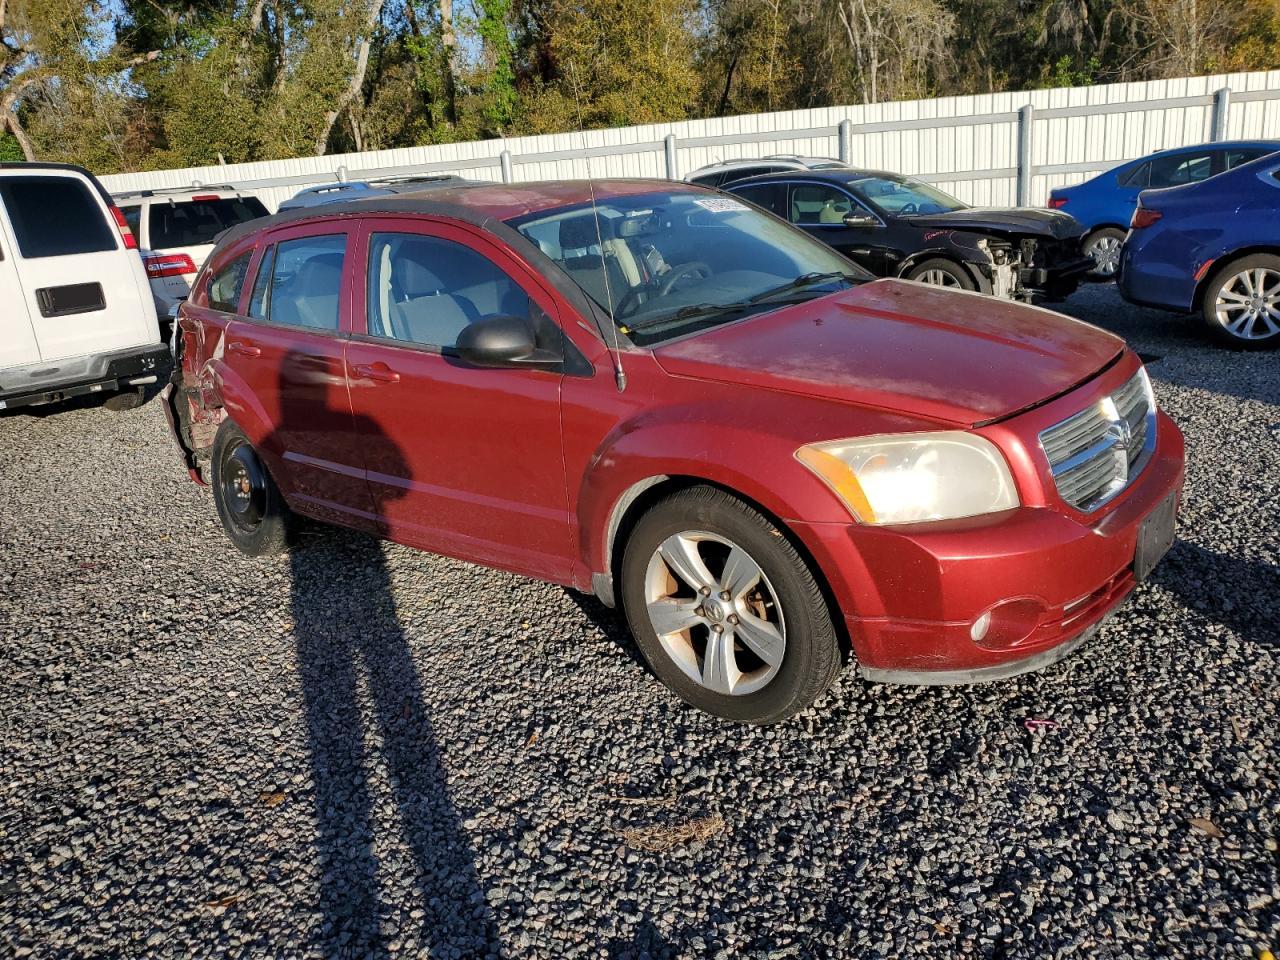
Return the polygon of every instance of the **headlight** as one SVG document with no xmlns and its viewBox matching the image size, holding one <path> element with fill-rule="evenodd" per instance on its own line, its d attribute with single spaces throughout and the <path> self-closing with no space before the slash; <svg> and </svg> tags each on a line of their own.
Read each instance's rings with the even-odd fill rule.
<svg viewBox="0 0 1280 960">
<path fill-rule="evenodd" d="M 958 431 L 888 435 L 811 444 L 800 448 L 795 454 L 802 463 L 820 477 L 843 501 L 857 520 L 871 524 L 890 524 L 955 519 L 1015 508 L 1019 502 L 1013 480 L 1004 458 L 993 444 L 978 435 Z"/>
</svg>

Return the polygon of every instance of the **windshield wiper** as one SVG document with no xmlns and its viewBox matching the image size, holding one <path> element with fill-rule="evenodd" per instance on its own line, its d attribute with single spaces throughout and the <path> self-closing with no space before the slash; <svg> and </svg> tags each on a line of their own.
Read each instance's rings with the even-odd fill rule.
<svg viewBox="0 0 1280 960">
<path fill-rule="evenodd" d="M 750 309 L 758 305 L 754 300 L 747 300 L 718 304 L 709 302 L 684 306 L 672 313 L 659 316 L 636 323 L 624 323 L 627 330 L 640 330 L 685 320 L 717 315 L 723 313 Z"/>
<path fill-rule="evenodd" d="M 851 274 L 841 271 L 813 272 L 802 275 L 794 280 L 775 288 L 765 291 L 750 298 L 750 303 L 757 303 L 768 300 L 778 295 L 807 287 L 836 280 L 843 280 L 852 285 L 859 282 L 859 278 Z"/>
</svg>

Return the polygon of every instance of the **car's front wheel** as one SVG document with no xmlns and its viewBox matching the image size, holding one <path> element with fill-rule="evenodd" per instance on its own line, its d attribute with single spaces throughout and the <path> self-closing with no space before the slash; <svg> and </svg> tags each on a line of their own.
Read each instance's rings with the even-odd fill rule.
<svg viewBox="0 0 1280 960">
<path fill-rule="evenodd" d="M 1099 280 L 1110 280 L 1114 278 L 1119 266 L 1121 253 L 1127 232 L 1115 227 L 1104 227 L 1094 231 L 1087 236 L 1083 244 L 1083 252 L 1094 260 L 1094 267 L 1089 276 Z"/>
<path fill-rule="evenodd" d="M 751 723 L 773 723 L 810 706 L 829 686 L 841 667 L 840 646 L 827 602 L 810 568 L 782 532 L 757 510 L 720 489 L 694 486 L 674 493 L 652 506 L 638 522 L 627 543 L 621 570 L 621 594 L 627 619 L 640 648 L 656 675 L 689 704 L 722 718 Z"/>
<path fill-rule="evenodd" d="M 1280 346 L 1280 257 L 1268 254 L 1254 254 L 1229 262 L 1217 272 L 1204 291 L 1201 306 L 1202 317 L 1211 334 L 1222 343 L 1242 349 L 1273 349 Z"/>
<path fill-rule="evenodd" d="M 977 289 L 977 285 L 965 269 L 957 263 L 943 258 L 932 258 L 916 265 L 907 272 L 906 279 L 939 286 L 972 291 Z"/>
<path fill-rule="evenodd" d="M 288 548 L 293 518 L 272 477 L 242 431 L 228 418 L 219 427 L 213 444 L 211 484 L 218 514 L 227 535 L 243 554 L 257 556 L 282 552 Z"/>
</svg>

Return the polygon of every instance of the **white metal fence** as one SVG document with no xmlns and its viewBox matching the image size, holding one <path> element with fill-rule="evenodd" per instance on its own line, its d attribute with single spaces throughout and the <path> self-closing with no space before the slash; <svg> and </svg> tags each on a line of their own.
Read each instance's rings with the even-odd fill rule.
<svg viewBox="0 0 1280 960">
<path fill-rule="evenodd" d="M 510 182 L 585 177 L 680 177 L 712 161 L 783 153 L 840 157 L 851 164 L 914 175 L 934 183 L 970 203 L 985 205 L 1044 204 L 1050 188 L 1078 181 L 1121 162 L 1160 149 L 1220 139 L 1280 138 L 1280 70 L 1152 81 L 801 110 L 572 133 L 107 176 L 101 179 L 110 191 L 227 183 L 258 189 L 271 208 L 307 185 L 407 172 L 454 173 L 471 178 Z"/>
</svg>

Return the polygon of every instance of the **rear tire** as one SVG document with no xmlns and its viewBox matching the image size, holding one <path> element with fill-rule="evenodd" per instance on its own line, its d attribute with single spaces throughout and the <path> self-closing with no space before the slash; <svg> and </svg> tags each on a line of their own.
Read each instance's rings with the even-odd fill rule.
<svg viewBox="0 0 1280 960">
<path fill-rule="evenodd" d="M 1082 252 L 1094 259 L 1095 267 L 1089 274 L 1090 278 L 1100 281 L 1113 281 L 1119 266 L 1124 241 L 1127 235 L 1125 231 L 1115 227 L 1102 227 L 1087 235 L 1082 245 Z"/>
<path fill-rule="evenodd" d="M 225 531 L 237 549 L 249 556 L 260 556 L 284 552 L 288 548 L 294 523 L 292 515 L 270 474 L 242 431 L 231 420 L 225 420 L 218 429 L 212 449 L 211 485 L 218 514 Z"/>
<path fill-rule="evenodd" d="M 959 289 L 971 291 L 976 290 L 977 286 L 973 278 L 964 267 L 953 261 L 942 258 L 933 258 L 917 264 L 910 269 L 906 275 L 906 279 L 953 289 Z"/>
<path fill-rule="evenodd" d="M 1252 350 L 1274 349 L 1280 346 L 1280 257 L 1269 254 L 1254 254 L 1229 262 L 1216 272 L 1203 292 L 1200 307 L 1202 319 L 1209 332 L 1218 342 L 1237 349 Z"/>
<path fill-rule="evenodd" d="M 114 412 L 119 412 L 136 409 L 142 406 L 145 400 L 145 387 L 131 387 L 119 392 L 111 394 L 102 402 L 105 408 Z"/>
<path fill-rule="evenodd" d="M 841 668 L 841 649 L 826 599 L 809 566 L 782 532 L 753 507 L 718 489 L 701 486 L 681 490 L 656 503 L 640 518 L 628 540 L 621 566 L 620 594 L 631 631 L 653 672 L 680 697 L 698 709 L 728 720 L 759 724 L 778 722 L 810 706 L 830 685 Z"/>
</svg>

